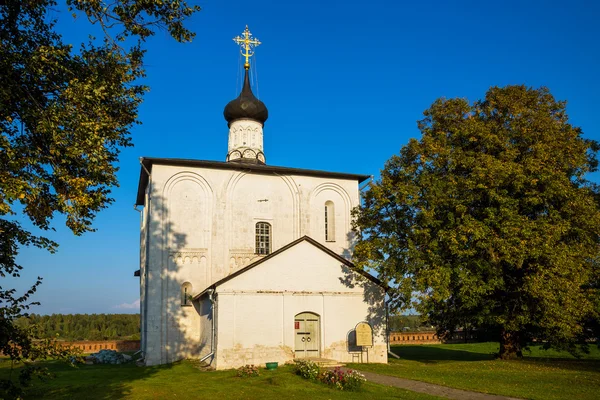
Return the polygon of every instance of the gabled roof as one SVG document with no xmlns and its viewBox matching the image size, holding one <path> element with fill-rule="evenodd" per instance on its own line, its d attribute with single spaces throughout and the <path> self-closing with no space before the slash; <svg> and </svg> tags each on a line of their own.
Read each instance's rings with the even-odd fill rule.
<svg viewBox="0 0 600 400">
<path fill-rule="evenodd" d="M 209 286 L 205 290 L 193 297 L 193 300 L 196 300 L 203 296 L 208 290 L 213 289 L 234 278 L 250 270 L 268 260 L 287 250 L 303 241 L 306 241 L 345 265 L 355 272 L 361 275 L 382 288 L 387 291 L 389 288 L 378 279 L 370 274 L 359 268 L 349 261 L 331 250 L 322 244 L 313 239 L 308 236 L 303 236 L 272 253 L 231 274 Z"/>
<path fill-rule="evenodd" d="M 370 175 L 364 175 L 303 169 L 256 164 L 216 161 L 181 159 L 142 157 L 140 160 L 142 163 L 136 201 L 136 205 L 144 205 L 144 194 L 148 181 L 148 175 L 144 168 L 151 172 L 154 164 L 177 166 L 202 167 L 207 168 L 249 171 L 257 173 L 270 174 L 275 173 L 289 175 L 294 175 L 324 177 L 338 179 L 356 180 L 360 183 L 370 178 Z"/>
</svg>

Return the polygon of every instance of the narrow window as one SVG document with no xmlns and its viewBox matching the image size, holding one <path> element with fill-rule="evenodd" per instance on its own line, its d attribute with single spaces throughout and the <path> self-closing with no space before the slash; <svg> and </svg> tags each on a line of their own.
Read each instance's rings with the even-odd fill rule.
<svg viewBox="0 0 600 400">
<path fill-rule="evenodd" d="M 269 223 L 263 222 L 258 222 L 256 225 L 256 254 L 265 255 L 270 254 L 271 248 L 271 227 Z"/>
<path fill-rule="evenodd" d="M 334 205 L 332 201 L 327 201 L 325 204 L 324 216 L 325 226 L 325 240 L 329 242 L 335 242 L 335 218 Z"/>
<path fill-rule="evenodd" d="M 181 306 L 192 306 L 190 297 L 192 293 L 192 285 L 188 282 L 186 282 L 182 284 L 181 289 Z"/>
</svg>

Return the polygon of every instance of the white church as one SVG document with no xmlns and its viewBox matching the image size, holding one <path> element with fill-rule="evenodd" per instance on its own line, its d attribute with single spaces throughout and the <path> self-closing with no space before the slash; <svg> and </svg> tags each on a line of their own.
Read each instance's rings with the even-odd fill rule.
<svg viewBox="0 0 600 400">
<path fill-rule="evenodd" d="M 142 157 L 136 205 L 143 206 L 140 237 L 140 269 L 135 275 L 140 277 L 141 347 L 146 365 L 164 364 L 187 358 L 201 359 L 217 369 L 236 368 L 246 364 L 283 363 L 300 358 L 316 358 L 347 362 L 387 362 L 385 288 L 378 279 L 355 267 L 350 261 L 354 237 L 351 228 L 351 209 L 359 204 L 359 184 L 370 177 L 365 175 L 293 168 L 267 165 L 263 145 L 263 129 L 269 114 L 265 104 L 253 95 L 249 78 L 249 58 L 258 42 L 246 28 L 243 36 L 234 39 L 245 51 L 245 78 L 240 95 L 225 106 L 224 115 L 230 129 L 226 161 L 215 161 Z"/>
</svg>

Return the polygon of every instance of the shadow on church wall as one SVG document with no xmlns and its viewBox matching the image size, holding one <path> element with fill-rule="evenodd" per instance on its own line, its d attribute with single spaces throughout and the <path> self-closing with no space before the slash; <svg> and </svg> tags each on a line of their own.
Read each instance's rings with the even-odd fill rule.
<svg viewBox="0 0 600 400">
<path fill-rule="evenodd" d="M 347 332 L 347 351 L 350 353 L 361 353 L 362 351 L 362 346 L 358 346 L 356 343 L 356 330 L 353 328 Z"/>
<path fill-rule="evenodd" d="M 351 289 L 358 287 L 363 288 L 363 300 L 368 306 L 368 312 L 364 317 L 364 321 L 368 322 L 373 329 L 373 335 L 386 335 L 385 293 L 382 288 L 358 273 L 353 271 L 345 265 L 340 266 L 342 275 L 339 279 L 342 284 Z M 351 250 L 356 240 L 356 236 L 353 231 L 347 234 L 348 243 L 352 246 L 343 250 L 343 257 L 352 261 L 352 254 Z M 350 339 L 350 332 L 347 338 Z"/>
<path fill-rule="evenodd" d="M 194 305 L 181 307 L 181 298 L 179 290 L 173 290 L 173 287 L 180 287 L 184 282 L 181 272 L 184 265 L 170 262 L 164 263 L 168 260 L 169 250 L 163 247 L 164 239 L 164 228 L 171 229 L 174 243 L 178 248 L 186 248 L 188 242 L 186 234 L 174 231 L 174 226 L 167 221 L 168 210 L 162 207 L 164 200 L 155 190 L 151 195 L 151 211 L 153 215 L 147 227 L 149 231 L 142 231 L 148 238 L 148 252 L 153 256 L 158 255 L 159 259 L 155 261 L 147 273 L 149 278 L 154 281 L 147 289 L 150 300 L 142 304 L 141 314 L 150 313 L 147 320 L 142 320 L 141 327 L 142 349 L 157 352 L 159 363 L 162 357 L 167 357 L 170 362 L 183 357 L 198 348 L 198 337 L 193 341 L 187 339 L 190 333 L 186 320 L 190 313 L 199 314 Z M 95 399 L 110 400 L 124 398 L 134 395 L 135 382 L 144 381 L 174 368 L 177 364 L 168 364 L 145 367 L 137 367 L 133 363 L 118 366 L 94 365 L 79 365 L 77 371 L 68 366 L 53 362 L 49 367 L 56 376 L 53 385 L 60 384 L 60 398 L 81 398 L 81 385 L 90 385 L 94 390 L 88 395 Z M 48 395 L 48 386 L 35 382 L 27 389 L 26 398 L 42 398 Z M 111 348 L 104 342 L 85 342 L 85 352 L 99 351 L 101 343 L 103 348 Z M 120 279 L 144 279 L 143 273 L 141 277 L 132 277 L 133 269 L 126 269 Z M 62 376 L 77 377 L 79 385 L 73 385 L 63 380 Z M 169 289 L 160 278 L 162 273 L 167 278 Z M 115 345 L 116 351 L 131 351 L 130 347 L 123 349 Z M 169 306 L 169 319 L 163 311 L 165 306 Z M 103 378 L 98 382 L 97 374 Z M 143 255 L 141 262 L 146 262 Z M 156 267 L 166 267 L 164 270 Z"/>
<path fill-rule="evenodd" d="M 153 187 L 150 198 L 150 211 L 147 236 L 148 251 L 147 278 L 142 275 L 141 279 L 148 283 L 145 298 L 142 304 L 142 347 L 147 362 L 152 365 L 168 363 L 187 358 L 195 358 L 200 355 L 199 350 L 203 342 L 210 341 L 210 331 L 208 338 L 200 332 L 200 319 L 202 314 L 209 322 L 212 315 L 209 310 L 201 310 L 198 302 L 193 302 L 191 297 L 205 289 L 207 268 L 210 266 L 208 248 L 190 248 L 189 233 L 181 232 L 171 218 L 170 202 L 161 194 L 162 187 L 157 189 Z M 183 291 L 184 284 L 191 284 L 187 291 Z M 206 206 L 198 205 L 198 210 Z M 177 217 L 182 218 L 180 210 Z M 198 204 L 203 199 L 197 198 Z M 193 245 L 198 246 L 197 239 Z"/>
</svg>

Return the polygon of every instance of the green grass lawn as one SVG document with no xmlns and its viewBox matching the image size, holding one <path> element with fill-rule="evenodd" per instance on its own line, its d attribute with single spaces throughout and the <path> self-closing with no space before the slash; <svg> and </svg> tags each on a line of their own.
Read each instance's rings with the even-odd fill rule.
<svg viewBox="0 0 600 400">
<path fill-rule="evenodd" d="M 341 392 L 321 384 L 305 380 L 295 375 L 291 367 L 285 366 L 273 371 L 262 370 L 259 378 L 237 378 L 234 371 L 200 371 L 193 362 L 186 361 L 169 365 L 152 367 L 137 367 L 132 364 L 116 365 L 86 365 L 74 368 L 58 362 L 44 363 L 56 375 L 55 379 L 44 382 L 35 381 L 27 392 L 26 399 L 153 399 L 174 398 L 197 399 L 311 399 L 433 399 L 434 397 L 394 388 L 367 383 L 361 392 L 353 393 Z M 434 383 L 451 387 L 488 393 L 541 400 L 568 399 L 600 399 L 600 351 L 594 346 L 590 355 L 578 360 L 566 353 L 546 351 L 535 345 L 522 361 L 495 360 L 492 354 L 498 351 L 498 343 L 479 343 L 477 344 L 421 345 L 394 346 L 393 350 L 403 358 L 399 360 L 391 358 L 389 365 L 371 364 L 349 364 L 351 368 Z M 0 359 L 0 377 L 7 378 L 11 364 L 5 359 Z"/>
<path fill-rule="evenodd" d="M 499 352 L 499 345 L 495 343 L 475 343 L 477 344 L 415 345 L 394 346 L 393 351 L 403 359 L 398 360 L 390 357 L 388 365 L 368 364 L 350 364 L 349 367 L 377 373 L 434 383 L 455 388 L 516 397 L 545 400 L 563 399 L 594 400 L 600 398 L 600 352 L 597 346 L 590 346 L 591 353 L 578 360 L 567 353 L 554 351 L 545 351 L 539 346 L 531 346 L 531 352 L 525 353 L 524 359 L 511 361 L 495 360 L 493 354 Z"/>
<path fill-rule="evenodd" d="M 235 371 L 200 371 L 192 362 L 184 361 L 170 365 L 153 367 L 137 367 L 131 364 L 117 365 L 84 365 L 76 369 L 59 362 L 53 362 L 45 364 L 56 374 L 56 378 L 45 382 L 34 381 L 34 385 L 27 391 L 26 399 L 176 399 L 258 399 L 262 400 L 275 399 L 300 399 L 305 400 L 328 399 L 401 399 L 429 400 L 438 398 L 403 390 L 367 383 L 360 392 L 342 392 L 322 384 L 309 381 L 295 375 L 292 368 L 288 366 L 281 367 L 274 371 L 261 370 L 261 376 L 241 378 L 235 377 Z M 11 364 L 5 360 L 0 360 L 0 377 L 6 377 Z"/>
</svg>

